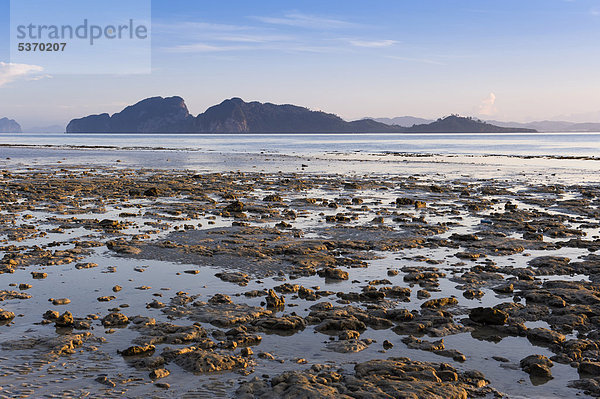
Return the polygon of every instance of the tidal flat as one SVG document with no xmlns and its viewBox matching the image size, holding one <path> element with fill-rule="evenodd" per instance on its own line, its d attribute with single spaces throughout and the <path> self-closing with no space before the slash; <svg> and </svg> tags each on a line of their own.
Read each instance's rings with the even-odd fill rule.
<svg viewBox="0 0 600 399">
<path fill-rule="evenodd" d="M 317 171 L 315 157 L 253 156 L 262 160 L 260 170 L 194 170 L 183 167 L 136 168 L 121 154 L 107 155 L 124 161 L 95 165 L 69 162 L 40 165 L 5 162 L 0 179 L 0 397 L 37 397 L 310 398 L 465 398 L 469 397 L 552 398 L 600 396 L 600 187 L 593 174 L 586 175 L 570 169 L 567 176 L 523 167 L 527 160 L 510 160 L 510 166 L 459 164 L 443 161 L 393 155 L 364 157 L 331 155 L 319 161 L 330 166 Z M 279 165 L 294 162 L 293 168 L 270 168 L 269 158 Z"/>
</svg>

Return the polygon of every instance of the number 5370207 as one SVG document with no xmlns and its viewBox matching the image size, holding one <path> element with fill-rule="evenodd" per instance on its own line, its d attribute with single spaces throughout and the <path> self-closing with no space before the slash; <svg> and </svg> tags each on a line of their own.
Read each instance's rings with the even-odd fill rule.
<svg viewBox="0 0 600 399">
<path fill-rule="evenodd" d="M 34 42 L 27 42 L 23 43 L 18 43 L 18 51 L 23 52 L 39 51 L 40 52 L 55 52 L 64 51 L 66 47 L 67 43 L 52 43 L 50 42 L 46 43 L 40 42 L 42 43 Z"/>
</svg>

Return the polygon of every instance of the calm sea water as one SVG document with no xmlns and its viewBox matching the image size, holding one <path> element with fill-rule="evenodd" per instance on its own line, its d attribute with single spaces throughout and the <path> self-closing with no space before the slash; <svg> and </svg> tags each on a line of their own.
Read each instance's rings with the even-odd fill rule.
<svg viewBox="0 0 600 399">
<path fill-rule="evenodd" d="M 254 153 L 263 151 L 285 154 L 304 154 L 330 152 L 386 152 L 444 154 L 502 155 L 536 156 L 547 155 L 583 156 L 596 157 L 600 156 L 600 133 L 540 133 L 536 134 L 338 134 L 179 134 L 155 135 L 97 134 L 89 135 L 57 134 L 38 134 L 0 135 L 0 144 L 50 146 L 107 146 L 123 149 L 140 148 Z M 4 150 L 0 147 L 0 156 Z"/>
</svg>

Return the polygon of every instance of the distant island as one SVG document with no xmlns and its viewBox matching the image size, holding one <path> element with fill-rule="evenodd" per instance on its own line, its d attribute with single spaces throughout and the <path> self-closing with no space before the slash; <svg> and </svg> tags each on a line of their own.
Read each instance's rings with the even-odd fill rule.
<svg viewBox="0 0 600 399">
<path fill-rule="evenodd" d="M 560 133 L 569 132 L 600 132 L 600 123 L 579 123 L 564 121 L 537 121 L 526 123 L 491 121 L 486 122 L 501 126 L 507 126 L 523 128 L 535 129 L 539 131 L 550 132 L 562 132 Z"/>
<path fill-rule="evenodd" d="M 405 127 L 410 127 L 414 125 L 427 124 L 435 121 L 432 119 L 428 119 L 410 116 L 400 116 L 402 117 L 386 118 L 378 118 L 368 117 L 363 119 L 370 119 L 389 125 L 397 125 Z"/>
<path fill-rule="evenodd" d="M 476 119 L 469 117 L 462 117 L 458 115 L 453 115 L 440 119 L 428 124 L 414 125 L 404 130 L 408 133 L 536 133 L 538 130 L 516 127 L 501 127 Z"/>
<path fill-rule="evenodd" d="M 22 133 L 22 130 L 20 125 L 14 120 L 3 117 L 5 118 L 0 118 L 0 133 Z"/>
<path fill-rule="evenodd" d="M 190 114 L 182 97 L 152 97 L 141 101 L 112 115 L 105 113 L 71 120 L 66 129 L 66 133 L 496 133 L 537 132 L 533 129 L 501 127 L 475 119 L 452 115 L 427 124 L 414 125 L 410 127 L 391 125 L 370 119 L 364 119 L 348 122 L 336 115 L 293 105 L 278 105 L 270 103 L 246 102 L 239 98 L 232 98 L 212 107 L 195 117 Z"/>
<path fill-rule="evenodd" d="M 540 132 L 564 133 L 569 132 L 577 133 L 594 132 L 600 132 L 600 123 L 590 122 L 584 123 L 580 123 L 558 120 L 544 120 L 528 122 L 508 122 L 493 120 L 485 120 L 486 123 L 501 127 L 519 128 L 521 132 L 523 129 L 532 130 L 536 130 Z M 413 126 L 415 124 L 429 124 L 435 120 L 421 118 L 410 116 L 402 116 L 391 118 L 364 118 L 370 119 L 390 125 L 397 125 L 407 127 Z"/>
</svg>

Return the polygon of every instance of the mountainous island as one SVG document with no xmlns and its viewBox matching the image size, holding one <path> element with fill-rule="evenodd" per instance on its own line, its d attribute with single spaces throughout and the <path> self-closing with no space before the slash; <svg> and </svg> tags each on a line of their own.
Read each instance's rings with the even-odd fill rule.
<svg viewBox="0 0 600 399">
<path fill-rule="evenodd" d="M 0 118 L 0 133 L 20 133 L 22 132 L 21 127 L 15 120 L 9 119 L 5 117 L 4 118 Z"/>
<path fill-rule="evenodd" d="M 548 132 L 561 133 L 572 132 L 576 133 L 593 132 L 600 132 L 600 123 L 594 122 L 581 123 L 559 120 L 544 120 L 528 122 L 509 122 L 493 120 L 485 120 L 486 123 L 501 127 L 506 127 L 524 129 L 532 129 L 541 132 Z M 398 125 L 406 127 L 410 127 L 416 124 L 428 124 L 434 122 L 434 120 L 421 118 L 410 116 L 403 116 L 391 118 L 367 118 L 390 125 Z"/>
<path fill-rule="evenodd" d="M 535 129 L 539 131 L 548 132 L 600 132 L 600 123 L 578 123 L 566 121 L 551 121 L 547 120 L 530 122 L 526 123 L 493 121 L 486 121 L 499 126 L 509 126 L 513 127 Z"/>
<path fill-rule="evenodd" d="M 475 119 L 453 115 L 428 124 L 415 125 L 408 127 L 386 124 L 370 119 L 364 119 L 348 122 L 334 114 L 311 110 L 307 108 L 293 105 L 278 105 L 270 103 L 246 102 L 239 98 L 232 98 L 210 108 L 196 117 L 190 114 L 182 97 L 152 97 L 141 101 L 112 115 L 105 113 L 71 120 L 66 129 L 66 133 L 443 133 L 492 133 L 537 132 L 532 129 L 504 127 L 495 126 Z"/>
<path fill-rule="evenodd" d="M 501 127 L 469 117 L 463 117 L 456 115 L 452 115 L 447 117 L 439 119 L 429 124 L 414 125 L 406 130 L 407 133 L 518 133 L 534 133 L 538 131 L 533 129 L 506 127 Z"/>
</svg>

